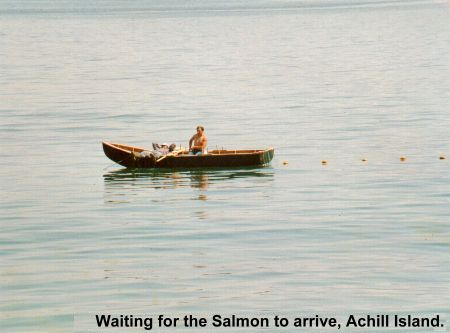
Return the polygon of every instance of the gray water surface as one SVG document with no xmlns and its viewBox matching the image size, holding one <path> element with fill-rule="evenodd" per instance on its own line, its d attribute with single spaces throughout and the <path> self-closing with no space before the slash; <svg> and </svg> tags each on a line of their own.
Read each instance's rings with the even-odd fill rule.
<svg viewBox="0 0 450 333">
<path fill-rule="evenodd" d="M 173 2 L 1 1 L 0 6 L 0 136 L 1 151 L 0 314 L 2 332 L 73 332 L 73 317 L 96 313 L 279 313 L 345 315 L 356 313 L 410 313 L 421 315 L 439 313 L 449 321 L 450 271 L 450 180 L 448 159 L 439 160 L 440 154 L 450 158 L 450 8 L 447 2 L 420 1 L 222 2 Z M 162 171 L 126 170 L 103 156 L 101 139 L 150 148 L 152 142 L 173 142 L 186 146 L 198 123 L 205 126 L 210 148 L 276 148 L 272 165 L 261 168 Z"/>
</svg>

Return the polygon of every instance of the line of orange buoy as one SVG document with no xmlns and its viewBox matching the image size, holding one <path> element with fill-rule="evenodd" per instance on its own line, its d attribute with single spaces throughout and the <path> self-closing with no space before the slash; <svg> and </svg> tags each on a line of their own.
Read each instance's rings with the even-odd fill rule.
<svg viewBox="0 0 450 333">
<path fill-rule="evenodd" d="M 404 162 L 408 159 L 404 156 L 400 156 L 400 161 L 402 162 Z M 444 160 L 446 159 L 445 155 L 440 154 L 442 155 L 439 156 L 439 160 Z M 328 160 L 322 160 L 321 163 L 323 165 L 328 165 Z M 368 162 L 368 159 L 366 158 L 361 158 L 361 161 L 364 162 Z M 286 166 L 287 165 L 290 163 L 287 161 L 283 161 L 282 164 Z"/>
</svg>

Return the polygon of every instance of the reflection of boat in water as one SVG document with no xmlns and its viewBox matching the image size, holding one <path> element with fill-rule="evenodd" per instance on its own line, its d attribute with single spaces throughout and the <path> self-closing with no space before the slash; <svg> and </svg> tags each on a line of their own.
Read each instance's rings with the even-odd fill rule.
<svg viewBox="0 0 450 333">
<path fill-rule="evenodd" d="M 175 154 L 168 154 L 158 159 L 151 156 L 140 156 L 145 149 L 137 147 L 111 143 L 103 141 L 102 143 L 104 152 L 106 156 L 115 162 L 127 168 L 184 168 L 227 167 L 258 166 L 267 164 L 272 160 L 274 153 L 274 148 L 258 150 L 213 150 L 203 155 L 190 155 L 186 152 L 179 152 Z"/>
<path fill-rule="evenodd" d="M 270 167 L 244 167 L 242 168 L 212 168 L 178 169 L 174 170 L 166 169 L 123 169 L 106 172 L 103 176 L 104 182 L 104 191 L 103 198 L 105 205 L 115 209 L 111 211 L 125 209 L 124 212 L 132 212 L 133 216 L 139 216 L 139 223 L 153 221 L 164 224 L 174 220 L 184 221 L 194 218 L 200 220 L 205 220 L 218 215 L 223 215 L 225 211 L 231 211 L 226 207 L 233 207 L 237 198 L 249 199 L 247 195 L 266 196 L 272 187 L 274 179 L 274 169 Z"/>
<path fill-rule="evenodd" d="M 210 181 L 214 182 L 222 180 L 231 179 L 253 177 L 272 177 L 272 169 L 265 167 L 243 167 L 234 169 L 218 168 L 210 168 L 204 169 L 200 168 L 192 169 L 177 169 L 177 172 L 167 169 L 122 169 L 109 172 L 103 175 L 105 183 L 124 183 L 133 182 L 141 180 L 145 181 L 157 186 L 167 183 L 171 183 L 175 187 L 180 187 L 207 188 Z M 186 183 L 188 179 L 191 183 Z"/>
<path fill-rule="evenodd" d="M 186 170 L 181 170 L 176 172 L 170 171 L 163 171 L 159 169 L 122 169 L 120 170 L 114 171 L 104 174 L 104 178 L 105 184 L 117 185 L 126 184 L 131 184 L 134 186 L 143 186 L 157 189 L 164 188 L 188 187 L 199 188 L 208 188 L 208 174 L 201 170 L 197 170 L 193 172 Z"/>
<path fill-rule="evenodd" d="M 103 175 L 104 181 L 104 201 L 108 204 L 130 204 L 135 206 L 144 205 L 149 205 L 157 210 L 165 207 L 171 211 L 168 207 L 176 207 L 181 210 L 188 210 L 193 207 L 197 207 L 196 213 L 199 219 L 204 219 L 207 215 L 205 208 L 195 203 L 210 202 L 214 204 L 215 200 L 220 200 L 224 194 L 237 190 L 240 194 L 244 188 L 255 190 L 255 187 L 270 187 L 273 181 L 274 171 L 272 167 L 244 167 L 231 169 L 225 168 L 214 168 L 178 169 L 174 170 L 166 169 L 122 169 L 108 172 Z M 162 211 L 157 214 L 166 214 Z"/>
<path fill-rule="evenodd" d="M 105 184 L 105 188 L 109 191 L 115 191 L 119 188 L 122 190 L 117 194 L 122 196 L 131 190 L 139 190 L 152 188 L 155 189 L 162 189 L 189 188 L 201 190 L 206 190 L 212 185 L 233 180 L 257 177 L 272 179 L 273 175 L 273 169 L 268 167 L 245 167 L 232 169 L 222 168 L 214 168 L 178 169 L 175 171 L 167 169 L 122 169 L 109 172 L 103 175 Z"/>
</svg>

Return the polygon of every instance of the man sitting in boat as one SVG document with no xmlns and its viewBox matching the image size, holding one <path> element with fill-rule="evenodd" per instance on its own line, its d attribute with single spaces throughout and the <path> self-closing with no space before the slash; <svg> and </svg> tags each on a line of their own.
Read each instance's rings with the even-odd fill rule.
<svg viewBox="0 0 450 333">
<path fill-rule="evenodd" d="M 206 154 L 207 152 L 207 143 L 208 139 L 206 135 L 204 133 L 204 126 L 199 126 L 198 125 L 196 129 L 197 133 L 193 135 L 189 141 L 189 150 L 193 155 Z"/>
</svg>

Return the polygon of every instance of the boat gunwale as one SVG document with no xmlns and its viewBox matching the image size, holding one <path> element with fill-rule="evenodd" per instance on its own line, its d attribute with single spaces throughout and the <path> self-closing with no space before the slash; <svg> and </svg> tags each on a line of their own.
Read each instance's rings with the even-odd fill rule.
<svg viewBox="0 0 450 333">
<path fill-rule="evenodd" d="M 102 144 L 106 145 L 116 150 L 117 150 L 130 154 L 134 152 L 140 152 L 146 150 L 146 149 L 138 147 L 126 145 L 118 143 L 113 143 L 106 141 L 102 141 Z M 131 149 L 129 150 L 122 148 L 123 147 L 128 147 Z M 118 147 L 121 146 L 123 146 L 122 147 Z"/>
</svg>

